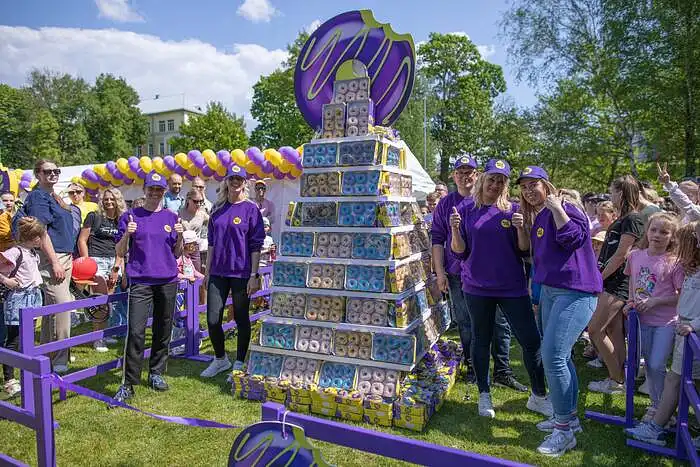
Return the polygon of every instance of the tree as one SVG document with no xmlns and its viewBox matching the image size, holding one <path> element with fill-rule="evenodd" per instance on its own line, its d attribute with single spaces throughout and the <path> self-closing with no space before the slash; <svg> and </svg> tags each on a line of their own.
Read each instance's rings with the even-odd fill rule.
<svg viewBox="0 0 700 467">
<path fill-rule="evenodd" d="M 194 148 L 202 150 L 211 149 L 215 151 L 223 149 L 230 150 L 248 147 L 248 138 L 245 131 L 245 125 L 243 117 L 239 117 L 227 111 L 221 102 L 211 102 L 207 105 L 206 114 L 191 117 L 189 121 L 180 127 L 180 132 L 182 136 L 171 138 L 170 143 L 175 151 L 187 151 Z"/>
<path fill-rule="evenodd" d="M 61 159 L 61 152 L 59 142 L 59 126 L 50 112 L 46 109 L 41 109 L 37 114 L 30 128 L 29 135 L 30 146 L 29 149 L 32 156 L 37 159 L 44 158 L 55 160 Z"/>
<path fill-rule="evenodd" d="M 101 162 L 116 159 L 130 153 L 135 145 L 144 144 L 148 131 L 148 121 L 140 112 L 137 106 L 139 102 L 139 97 L 135 90 L 129 86 L 123 78 L 117 78 L 108 74 L 102 74 L 97 78 L 94 86 L 91 91 L 90 112 L 86 122 L 87 131 L 98 155 L 97 159 Z"/>
<path fill-rule="evenodd" d="M 14 167 L 22 167 L 26 161 L 31 159 L 29 133 L 33 116 L 36 111 L 30 95 L 25 90 L 17 89 L 4 84 L 0 84 L 0 162 L 7 166 Z"/>
<path fill-rule="evenodd" d="M 431 92 L 435 97 L 436 111 L 430 122 L 430 133 L 437 143 L 440 159 L 440 179 L 445 180 L 449 175 L 451 158 L 466 151 L 479 154 L 485 148 L 489 134 L 493 127 L 492 101 L 501 93 L 505 91 L 505 81 L 500 67 L 483 60 L 475 45 L 465 35 L 431 33 L 428 41 L 420 46 L 418 51 L 420 69 L 428 81 Z"/>
<path fill-rule="evenodd" d="M 297 106 L 294 91 L 294 68 L 301 49 L 309 36 L 307 32 L 300 32 L 298 36 L 293 43 L 288 45 L 289 56 L 282 66 L 269 75 L 261 77 L 253 88 L 254 93 L 252 98 L 251 115 L 258 121 L 258 125 L 251 133 L 251 144 L 264 148 L 278 148 L 285 145 L 296 147 L 308 141 L 313 137 L 314 133 L 310 126 L 306 123 Z"/>
</svg>

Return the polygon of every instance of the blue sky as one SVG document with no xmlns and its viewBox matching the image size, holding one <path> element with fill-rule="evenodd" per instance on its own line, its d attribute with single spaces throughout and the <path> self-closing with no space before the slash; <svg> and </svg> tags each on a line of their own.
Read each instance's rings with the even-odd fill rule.
<svg viewBox="0 0 700 467">
<path fill-rule="evenodd" d="M 153 93 L 168 95 L 184 93 L 188 105 L 204 104 L 209 99 L 221 100 L 234 111 L 245 114 L 250 103 L 251 87 L 260 75 L 269 73 L 283 60 L 285 46 L 295 38 L 297 32 L 346 10 L 370 8 L 379 21 L 391 23 L 397 32 L 410 32 L 416 42 L 427 39 L 429 32 L 466 32 L 474 43 L 489 51 L 488 60 L 503 66 L 510 96 L 519 106 L 531 106 L 536 102 L 535 91 L 526 83 L 516 84 L 513 72 L 507 63 L 506 45 L 498 36 L 498 23 L 507 5 L 507 0 L 364 1 L 216 0 L 23 0 L 19 2 L 0 2 L 0 58 L 9 66 L 0 68 L 0 81 L 21 86 L 31 67 L 46 67 L 83 76 L 91 81 L 100 71 L 124 75 L 145 99 Z"/>
</svg>

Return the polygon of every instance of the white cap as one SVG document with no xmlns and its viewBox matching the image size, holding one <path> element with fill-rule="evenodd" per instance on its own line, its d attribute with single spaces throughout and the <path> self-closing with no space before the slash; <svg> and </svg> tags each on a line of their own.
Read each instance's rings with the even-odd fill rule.
<svg viewBox="0 0 700 467">
<path fill-rule="evenodd" d="M 187 230 L 183 232 L 183 240 L 184 244 L 197 243 L 199 243 L 199 239 L 197 234 L 195 231 L 191 230 Z"/>
</svg>

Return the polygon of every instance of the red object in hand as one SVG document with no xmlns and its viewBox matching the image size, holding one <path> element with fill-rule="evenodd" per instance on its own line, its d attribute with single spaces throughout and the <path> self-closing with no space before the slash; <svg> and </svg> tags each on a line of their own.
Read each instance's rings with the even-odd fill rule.
<svg viewBox="0 0 700 467">
<path fill-rule="evenodd" d="M 274 243 L 270 248 L 270 260 L 275 262 L 277 254 L 276 253 L 276 246 Z"/>
<path fill-rule="evenodd" d="M 72 263 L 72 277 L 74 280 L 85 281 L 93 279 L 97 272 L 97 265 L 94 259 L 87 257 L 79 257 L 81 258 L 74 259 Z"/>
</svg>

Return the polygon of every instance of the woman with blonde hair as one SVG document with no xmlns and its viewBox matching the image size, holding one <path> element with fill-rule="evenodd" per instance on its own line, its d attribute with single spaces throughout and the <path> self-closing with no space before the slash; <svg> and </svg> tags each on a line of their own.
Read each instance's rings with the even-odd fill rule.
<svg viewBox="0 0 700 467">
<path fill-rule="evenodd" d="M 625 175 L 613 181 L 609 188 L 613 204 L 621 216 L 608 229 L 598 260 L 598 266 L 603 278 L 603 290 L 598 299 L 597 307 L 588 327 L 592 342 L 608 370 L 609 377 L 604 380 L 591 382 L 588 386 L 590 391 L 612 394 L 624 393 L 624 379 L 625 341 L 622 309 L 629 298 L 628 277 L 624 273 L 625 260 L 635 244 L 644 234 L 644 221 L 640 211 L 640 183 L 630 175 Z"/>
<path fill-rule="evenodd" d="M 552 415 L 552 406 L 546 395 L 544 371 L 540 351 L 540 338 L 533 312 L 524 269 L 523 258 L 530 246 L 518 205 L 508 200 L 510 168 L 504 160 L 490 160 L 475 185 L 473 200 L 464 201 L 458 209 L 454 207 L 450 219 L 452 232 L 451 249 L 462 261 L 462 285 L 472 323 L 472 349 L 471 354 L 479 391 L 478 411 L 481 416 L 493 418 L 495 414 L 490 394 L 489 371 L 489 357 L 497 306 L 503 312 L 523 350 L 523 358 L 532 386 L 532 393 L 527 402 L 527 408 L 549 417 Z"/>
<path fill-rule="evenodd" d="M 104 282 L 100 282 L 94 288 L 95 293 L 106 294 L 114 290 L 119 281 L 119 276 L 124 264 L 124 258 L 116 255 L 116 237 L 118 230 L 118 221 L 120 217 L 126 210 L 126 204 L 120 191 L 115 188 L 108 188 L 103 192 L 97 211 L 89 212 L 86 217 L 78 238 L 78 250 L 81 257 L 92 257 L 98 266 L 96 276 L 103 278 Z M 115 339 L 105 338 L 92 343 L 97 352 L 108 352 L 107 344 L 116 344 Z M 95 331 L 105 329 L 106 322 L 94 322 L 92 327 Z M 117 313 L 120 305 L 114 302 L 111 306 L 110 320 L 114 321 L 113 313 Z M 116 325 L 126 324 L 125 316 L 122 322 L 116 323 Z"/>
</svg>

